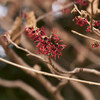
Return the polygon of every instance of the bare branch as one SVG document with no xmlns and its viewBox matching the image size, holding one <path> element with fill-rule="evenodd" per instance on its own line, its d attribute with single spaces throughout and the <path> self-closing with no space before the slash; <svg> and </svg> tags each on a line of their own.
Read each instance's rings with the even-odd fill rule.
<svg viewBox="0 0 100 100">
<path fill-rule="evenodd" d="M 28 71 L 37 73 L 42 75 L 51 76 L 51 77 L 63 79 L 73 81 L 87 84 L 92 85 L 100 86 L 100 83 L 88 81 L 76 79 L 75 78 L 71 78 L 63 76 L 53 74 L 41 71 L 36 70 L 31 68 L 28 68 L 24 66 L 11 62 L 6 60 L 2 58 L 0 58 L 0 61 L 4 62 L 17 67 L 23 69 L 28 70 Z"/>
<path fill-rule="evenodd" d="M 99 42 L 100 42 L 100 40 L 87 36 L 80 33 L 73 30 L 72 29 L 72 33 L 74 33 L 80 36 L 94 41 Z"/>
<path fill-rule="evenodd" d="M 82 68 L 76 68 L 72 71 L 70 71 L 67 73 L 74 74 L 81 72 L 91 73 L 95 75 L 100 76 L 100 72 L 94 69 Z"/>
</svg>

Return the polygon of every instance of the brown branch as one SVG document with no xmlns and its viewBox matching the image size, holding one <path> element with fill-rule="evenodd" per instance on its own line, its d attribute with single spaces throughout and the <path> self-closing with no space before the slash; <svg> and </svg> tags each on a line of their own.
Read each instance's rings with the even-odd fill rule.
<svg viewBox="0 0 100 100">
<path fill-rule="evenodd" d="M 94 96 L 93 95 L 89 89 L 85 86 L 82 84 L 77 83 L 79 82 L 72 82 L 71 80 L 70 84 L 71 82 L 72 87 L 74 87 L 76 91 L 77 90 L 80 94 L 81 92 L 81 94 L 84 98 L 84 100 L 95 100 Z"/>
<path fill-rule="evenodd" d="M 39 99 L 44 100 L 49 100 L 47 99 L 36 91 L 35 89 L 22 81 L 18 80 L 14 81 L 10 81 L 6 80 L 0 78 L 0 86 L 11 88 L 19 88 L 23 90 L 29 94 L 30 95 L 37 100 L 41 100 Z"/>
<path fill-rule="evenodd" d="M 82 80 L 73 78 L 71 78 L 59 75 L 48 73 L 43 71 L 39 71 L 31 68 L 28 68 L 24 66 L 11 62 L 6 60 L 2 58 L 0 58 L 0 61 L 4 62 L 11 65 L 15 66 L 22 69 L 27 70 L 31 72 L 34 72 L 38 74 L 43 75 L 49 76 L 59 79 L 63 79 L 73 81 L 87 84 L 92 85 L 100 86 L 100 83 L 89 81 Z"/>
<path fill-rule="evenodd" d="M 54 74 L 53 76 L 55 76 Z M 60 76 L 59 78 L 61 78 Z M 12 62 L 12 64 L 13 64 L 13 63 Z M 49 75 L 50 75 L 50 74 L 49 73 Z M 58 76 L 57 75 L 57 77 L 58 77 Z M 65 78 L 64 77 L 64 79 L 65 79 Z"/>
<path fill-rule="evenodd" d="M 26 52 L 27 53 L 29 54 L 27 55 L 31 55 L 38 58 L 44 62 L 47 63 L 47 61 L 45 60 L 40 56 L 33 53 L 26 49 L 21 47 L 16 44 L 10 39 L 10 35 L 5 36 L 7 37 L 8 41 L 12 44 L 17 48 L 21 50 Z"/>
<path fill-rule="evenodd" d="M 67 80 L 62 80 L 56 87 L 55 91 L 54 92 L 54 93 L 58 93 L 62 88 L 63 86 L 67 85 L 69 81 L 68 80 L 66 81 Z"/>
<path fill-rule="evenodd" d="M 74 74 L 81 72 L 91 73 L 95 75 L 100 76 L 100 72 L 94 69 L 82 68 L 76 68 L 72 71 L 70 71 L 67 73 Z"/>
<path fill-rule="evenodd" d="M 73 30 L 72 29 L 72 33 L 73 33 L 85 38 L 98 42 L 100 42 L 100 40 L 87 36 L 80 33 Z"/>
</svg>

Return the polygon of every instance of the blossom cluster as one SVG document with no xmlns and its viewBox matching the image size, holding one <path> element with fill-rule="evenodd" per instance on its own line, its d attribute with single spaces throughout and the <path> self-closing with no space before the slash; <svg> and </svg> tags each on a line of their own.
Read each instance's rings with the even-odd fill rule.
<svg viewBox="0 0 100 100">
<path fill-rule="evenodd" d="M 62 56 L 61 51 L 67 46 L 65 45 L 61 45 L 61 41 L 63 40 L 60 40 L 58 36 L 57 36 L 53 31 L 49 37 L 45 34 L 45 31 L 43 27 L 41 28 L 36 28 L 36 29 L 32 27 L 26 27 L 24 31 L 25 35 L 29 37 L 36 45 L 37 49 L 37 53 L 40 54 L 44 54 L 50 57 L 54 57 L 56 60 L 56 56 L 58 56 L 58 59 L 61 54 Z"/>
<path fill-rule="evenodd" d="M 100 27 L 100 20 L 95 21 L 93 23 L 93 27 L 98 28 Z M 86 30 L 87 33 L 90 32 L 90 26 L 88 26 Z"/>
<path fill-rule="evenodd" d="M 79 16 L 75 16 L 75 18 L 73 20 L 76 24 L 77 25 L 81 27 L 85 26 L 84 29 L 86 27 L 85 31 L 88 33 L 91 32 L 93 32 L 94 27 L 95 28 L 99 30 L 100 28 L 100 20 L 94 20 L 93 18 L 97 19 L 96 18 L 96 15 L 95 17 L 91 15 L 91 14 L 84 10 L 79 10 L 77 6 L 78 5 L 75 5 L 72 11 L 70 12 L 74 14 L 75 14 L 79 13 L 80 15 Z M 96 48 L 100 46 L 99 45 L 96 41 L 96 43 L 91 44 L 92 48 Z M 86 0 L 74 0 L 75 2 L 82 5 L 82 2 Z M 96 12 L 95 14 L 97 14 Z M 91 16 L 92 16 L 92 17 L 91 18 Z M 92 27 L 92 28 L 91 29 L 91 27 Z"/>
<path fill-rule="evenodd" d="M 87 19 L 85 19 L 78 17 L 76 17 L 72 20 L 76 22 L 76 24 L 80 26 L 81 27 L 84 25 L 88 24 L 87 21 Z"/>
<path fill-rule="evenodd" d="M 93 25 L 95 28 L 99 28 L 100 24 L 100 20 L 96 20 L 98 21 L 94 21 Z"/>
<path fill-rule="evenodd" d="M 81 27 L 83 26 L 87 26 L 86 31 L 87 33 L 90 32 L 90 25 L 89 27 L 87 19 L 83 18 L 79 16 L 77 16 L 72 20 L 77 23 L 75 24 Z M 94 19 L 93 23 L 93 27 L 98 28 L 100 27 L 100 20 L 95 21 Z"/>
<path fill-rule="evenodd" d="M 85 30 L 87 33 L 90 32 L 90 26 L 88 26 L 88 24 L 87 19 L 85 19 L 77 16 L 72 20 L 77 23 L 75 24 L 81 27 L 86 26 L 87 26 L 86 30 Z M 96 22 L 94 25 L 97 26 Z"/>
</svg>

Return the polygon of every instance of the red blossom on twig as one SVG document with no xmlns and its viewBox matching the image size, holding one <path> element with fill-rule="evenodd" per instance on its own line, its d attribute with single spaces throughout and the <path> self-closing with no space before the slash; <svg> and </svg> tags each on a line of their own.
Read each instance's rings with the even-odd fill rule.
<svg viewBox="0 0 100 100">
<path fill-rule="evenodd" d="M 78 17 L 76 17 L 72 20 L 76 22 L 76 24 L 80 26 L 81 27 L 84 25 L 88 24 L 87 21 L 87 19 L 83 19 Z"/>
<path fill-rule="evenodd" d="M 94 21 L 93 25 L 96 29 L 97 28 L 100 26 L 100 20 L 96 21 Z"/>
<path fill-rule="evenodd" d="M 44 28 L 39 29 L 39 28 L 34 29 L 33 27 L 27 27 L 23 30 L 26 32 L 24 32 L 26 36 L 28 36 L 32 41 L 37 42 L 41 40 L 42 36 L 44 36 L 45 35 Z"/>
<path fill-rule="evenodd" d="M 86 30 L 87 33 L 91 32 L 90 31 L 90 26 L 88 26 Z"/>
<path fill-rule="evenodd" d="M 58 56 L 58 59 L 61 54 L 62 56 L 61 51 L 67 46 L 65 45 L 61 45 L 61 41 L 63 40 L 60 40 L 58 36 L 55 34 L 56 32 L 54 29 L 53 31 L 49 37 L 47 35 L 46 37 L 45 31 L 43 27 L 39 29 L 39 28 L 34 29 L 33 27 L 26 27 L 24 31 L 25 31 L 26 36 L 28 36 L 32 41 L 36 43 L 37 51 L 38 54 L 44 54 L 50 57 L 54 57 L 56 60 L 56 56 Z"/>
</svg>

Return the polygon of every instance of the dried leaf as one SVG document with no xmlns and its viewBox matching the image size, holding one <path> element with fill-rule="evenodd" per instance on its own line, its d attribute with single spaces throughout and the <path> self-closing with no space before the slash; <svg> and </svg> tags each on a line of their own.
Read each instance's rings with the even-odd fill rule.
<svg viewBox="0 0 100 100">
<path fill-rule="evenodd" d="M 31 26 L 36 27 L 36 19 L 33 11 L 26 13 L 26 19 L 27 23 L 26 21 L 26 26 L 29 27 Z"/>
<path fill-rule="evenodd" d="M 21 16 L 18 16 L 16 19 L 12 28 L 9 32 L 12 40 L 14 42 L 17 44 L 21 43 L 20 42 L 21 32 L 21 28 L 22 20 Z"/>
</svg>

